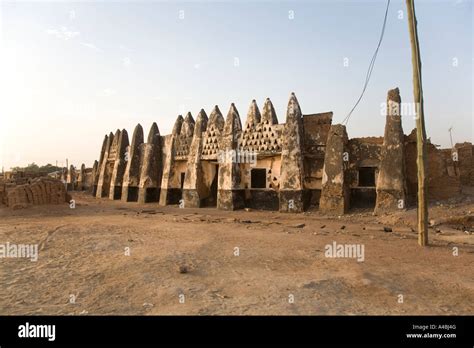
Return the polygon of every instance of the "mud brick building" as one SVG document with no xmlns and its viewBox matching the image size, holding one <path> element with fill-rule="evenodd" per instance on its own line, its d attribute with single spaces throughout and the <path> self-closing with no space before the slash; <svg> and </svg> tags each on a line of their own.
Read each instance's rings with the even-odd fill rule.
<svg viewBox="0 0 474 348">
<path fill-rule="evenodd" d="M 91 170 L 89 182 L 94 196 L 129 202 L 155 202 L 161 205 L 180 204 L 185 207 L 215 206 L 220 209 L 231 210 L 247 207 L 288 212 L 301 212 L 316 205 L 322 213 L 342 215 L 352 207 L 366 207 L 381 212 L 403 209 L 415 203 L 417 186 L 416 163 L 416 139 L 414 131 L 407 135 L 403 131 L 399 89 L 388 91 L 385 132 L 383 137 L 349 138 L 345 125 L 332 124 L 332 112 L 303 115 L 296 96 L 292 93 L 289 99 L 285 123 L 280 123 L 271 101 L 267 97 L 260 112 L 255 99 L 251 102 L 244 125 L 236 106 L 232 104 L 225 118 L 216 105 L 209 116 L 201 109 L 195 120 L 190 112 L 184 117 L 178 116 L 171 134 L 162 136 L 154 122 L 145 140 L 141 124 L 136 125 L 130 142 L 126 129 L 105 135 L 99 157 Z M 474 151 L 471 143 L 456 144 L 456 148 L 441 150 L 429 142 L 428 147 L 428 171 L 429 199 L 434 200 L 449 198 L 460 194 L 462 185 L 474 185 Z"/>
<path fill-rule="evenodd" d="M 68 191 L 87 191 L 91 192 L 93 185 L 92 181 L 93 179 L 93 174 L 97 169 L 97 160 L 92 168 L 86 168 L 85 164 L 82 164 L 78 170 L 73 164 L 68 168 L 62 168 L 62 170 L 55 172 L 49 174 L 50 177 L 60 179 L 66 187 Z"/>
</svg>

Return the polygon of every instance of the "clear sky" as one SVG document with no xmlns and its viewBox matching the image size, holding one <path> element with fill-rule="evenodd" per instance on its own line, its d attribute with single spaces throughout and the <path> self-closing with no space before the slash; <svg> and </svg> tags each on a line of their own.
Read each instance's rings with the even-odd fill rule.
<svg viewBox="0 0 474 348">
<path fill-rule="evenodd" d="M 266 96 L 272 99 L 280 122 L 284 123 L 288 97 L 294 90 L 304 114 L 334 111 L 333 123 L 341 122 L 359 97 L 369 63 L 379 38 L 387 1 L 237 1 L 219 2 L 203 1 L 183 2 L 131 1 L 70 2 L 62 1 L 0 2 L 0 166 L 8 168 L 33 162 L 64 165 L 67 157 L 72 164 L 91 166 L 98 157 L 104 134 L 126 127 L 130 137 L 136 124 L 141 123 L 147 134 L 152 122 L 156 121 L 162 134 L 169 134 L 178 114 L 191 111 L 194 117 L 203 107 L 208 114 L 217 103 L 225 117 L 231 102 L 235 102 L 244 123 L 250 102 L 255 98 L 260 108 Z M 453 126 L 454 142 L 472 141 L 474 131 L 472 106 L 473 94 L 473 3 L 467 0 L 424 1 L 416 0 L 416 7 L 423 68 L 423 77 L 427 131 L 433 142 L 447 148 L 450 144 L 448 128 Z M 385 120 L 380 110 L 389 89 L 399 86 L 403 102 L 413 102 L 411 55 L 405 1 L 391 0 L 385 35 L 366 94 L 351 118 L 348 127 L 349 137 L 382 136 Z M 413 116 L 404 116 L 403 125 L 406 135 L 414 128 Z"/>
</svg>

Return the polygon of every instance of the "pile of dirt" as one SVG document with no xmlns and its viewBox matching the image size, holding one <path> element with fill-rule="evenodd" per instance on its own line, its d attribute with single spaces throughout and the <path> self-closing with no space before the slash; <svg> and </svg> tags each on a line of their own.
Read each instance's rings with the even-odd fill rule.
<svg viewBox="0 0 474 348">
<path fill-rule="evenodd" d="M 47 178 L 38 178 L 32 180 L 30 183 L 16 186 L 10 188 L 6 188 L 6 205 L 13 209 L 18 209 L 25 208 L 31 205 L 58 204 L 68 202 L 70 198 L 63 183 L 59 180 Z"/>
</svg>

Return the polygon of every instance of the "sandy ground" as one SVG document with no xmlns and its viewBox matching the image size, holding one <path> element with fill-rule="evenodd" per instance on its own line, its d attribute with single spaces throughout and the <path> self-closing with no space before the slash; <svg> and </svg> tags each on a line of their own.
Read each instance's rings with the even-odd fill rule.
<svg viewBox="0 0 474 348">
<path fill-rule="evenodd" d="M 72 196 L 77 202 L 74 210 L 67 206 L 39 206 L 15 211 L 0 207 L 0 244 L 11 243 L 39 244 L 39 257 L 37 262 L 19 258 L 0 258 L 0 314 L 74 314 L 159 315 L 163 314 L 198 315 L 263 315 L 418 314 L 474 314 L 474 235 L 463 232 L 473 226 L 474 204 L 470 203 L 433 206 L 430 210 L 430 216 L 438 226 L 430 229 L 431 247 L 422 248 L 417 245 L 417 235 L 411 228 L 415 226 L 416 210 L 381 216 L 362 211 L 339 218 L 328 218 L 313 212 L 292 215 L 275 212 L 244 211 L 224 212 L 212 208 L 186 209 L 99 200 L 78 192 Z M 334 242 L 341 244 L 364 244 L 364 262 L 359 262 L 354 258 L 325 258 L 325 246 Z M 383 232 L 384 226 L 393 228 L 393 232 Z M 453 247 L 458 247 L 459 255 L 453 256 Z"/>
</svg>

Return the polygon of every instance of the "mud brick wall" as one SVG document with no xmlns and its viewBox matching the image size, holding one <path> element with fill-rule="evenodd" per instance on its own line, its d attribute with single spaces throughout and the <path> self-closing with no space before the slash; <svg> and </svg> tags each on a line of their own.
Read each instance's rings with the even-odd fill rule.
<svg viewBox="0 0 474 348">
<path fill-rule="evenodd" d="M 7 189 L 7 206 L 13 209 L 25 208 L 30 205 L 59 204 L 68 201 L 68 196 L 64 185 L 60 180 L 42 178 L 33 180 L 30 184 L 26 184 L 20 185 Z"/>
<path fill-rule="evenodd" d="M 458 155 L 458 159 L 457 168 L 459 169 L 461 184 L 469 186 L 474 186 L 474 166 L 473 147 L 472 143 L 467 142 L 455 145 Z"/>
<path fill-rule="evenodd" d="M 0 205 L 5 204 L 6 204 L 6 186 L 4 181 L 2 179 L 0 182 Z"/>
<path fill-rule="evenodd" d="M 304 133 L 304 140 L 305 152 L 311 153 L 318 152 L 321 146 L 326 146 L 326 144 L 330 128 L 331 128 L 332 122 L 333 112 L 325 112 L 327 113 L 322 113 L 306 115 L 303 115 Z"/>
<path fill-rule="evenodd" d="M 351 138 L 348 143 L 349 155 L 349 159 L 346 174 L 346 179 L 349 187 L 353 188 L 358 186 L 358 169 L 361 167 L 378 167 L 380 161 L 382 142 L 383 144 L 383 137 L 365 137 L 363 138 Z"/>
<path fill-rule="evenodd" d="M 320 211 L 332 215 L 341 215 L 347 212 L 349 208 L 349 201 L 350 193 L 348 189 L 348 185 L 345 168 L 344 154 L 348 149 L 348 138 L 345 125 L 332 125 L 329 133 L 323 171 L 322 188 L 320 202 Z"/>
<path fill-rule="evenodd" d="M 315 114 L 303 115 L 304 135 L 304 167 L 305 179 L 304 188 L 312 191 L 311 198 L 312 204 L 319 204 L 319 199 L 321 187 L 322 175 L 327 140 L 330 128 L 331 128 L 333 112 L 330 112 Z"/>
<path fill-rule="evenodd" d="M 428 159 L 427 172 L 428 198 L 430 201 L 443 200 L 459 195 L 461 192 L 461 180 L 455 169 L 450 153 L 444 152 L 438 149 L 432 144 L 427 144 L 427 155 Z M 416 130 L 414 129 L 409 136 L 405 137 L 406 171 L 408 198 L 410 204 L 416 204 L 417 186 L 417 169 L 416 158 L 417 154 L 416 143 Z"/>
</svg>

